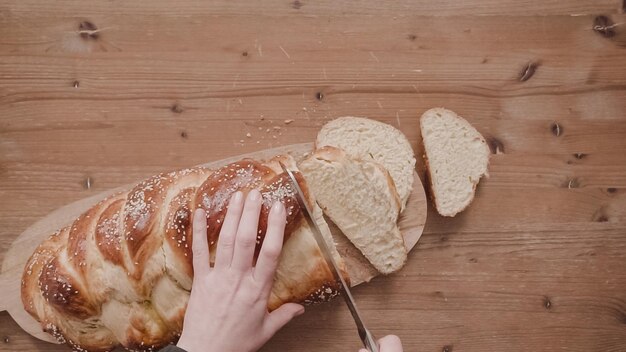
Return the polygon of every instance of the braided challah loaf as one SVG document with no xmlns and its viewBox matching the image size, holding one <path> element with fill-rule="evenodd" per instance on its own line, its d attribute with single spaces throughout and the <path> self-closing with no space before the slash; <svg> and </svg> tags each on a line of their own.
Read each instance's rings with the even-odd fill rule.
<svg viewBox="0 0 626 352">
<path fill-rule="evenodd" d="M 260 218 L 257 242 L 257 254 L 265 234 L 268 212 L 274 201 L 284 202 L 288 213 L 284 248 L 278 267 L 268 309 L 272 310 L 287 302 L 309 303 L 328 300 L 337 294 L 338 286 L 321 254 L 313 236 L 302 216 L 287 178 L 278 164 L 279 159 L 293 170 L 297 169 L 291 156 L 278 156 L 265 163 L 247 159 L 227 165 L 215 171 L 200 167 L 155 176 L 136 185 L 132 190 L 114 195 L 93 206 L 70 225 L 54 233 L 37 248 L 28 261 L 23 275 L 21 296 L 26 310 L 41 323 L 43 329 L 79 351 L 109 351 L 121 345 L 128 350 L 152 351 L 176 340 L 180 334 L 193 276 L 191 245 L 192 238 L 191 221 L 193 212 L 198 208 L 206 209 L 208 240 L 213 254 L 230 195 L 239 189 L 245 193 L 255 188 L 260 190 L 264 200 Z M 336 250 L 329 230 L 302 177 L 296 173 L 310 203 L 315 209 L 315 216 L 338 262 L 344 265 Z"/>
</svg>

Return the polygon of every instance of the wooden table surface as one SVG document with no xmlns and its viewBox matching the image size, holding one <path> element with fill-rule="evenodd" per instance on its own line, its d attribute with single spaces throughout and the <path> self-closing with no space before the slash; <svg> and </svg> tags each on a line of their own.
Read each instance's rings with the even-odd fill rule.
<svg viewBox="0 0 626 352">
<path fill-rule="evenodd" d="M 394 332 L 403 339 L 406 351 L 626 351 L 626 18 L 623 0 L 404 0 L 392 1 L 274 0 L 239 3 L 225 0 L 81 1 L 1 0 L 0 11 L 0 259 L 18 233 L 55 208 L 90 195 L 161 172 L 265 148 L 313 140 L 319 127 L 330 119 L 346 115 L 367 116 L 398 126 L 408 137 L 418 156 L 422 154 L 417 117 L 426 109 L 440 105 L 454 110 L 474 124 L 488 139 L 493 151 L 489 179 L 482 181 L 471 208 L 454 218 L 441 218 L 430 208 L 425 232 L 402 272 L 359 287 L 354 291 L 367 322 L 378 337 Z M 327 305 L 313 307 L 275 337 L 263 351 L 356 351 L 360 342 L 341 299 Z M 67 351 L 66 347 L 46 344 L 24 334 L 6 313 L 0 314 L 0 351 Z M 425 167 L 420 160 L 416 168 L 422 175 Z"/>
</svg>

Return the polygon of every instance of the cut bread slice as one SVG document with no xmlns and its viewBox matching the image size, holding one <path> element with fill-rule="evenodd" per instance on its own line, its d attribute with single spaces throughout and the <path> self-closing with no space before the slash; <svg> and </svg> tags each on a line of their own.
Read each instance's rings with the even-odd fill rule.
<svg viewBox="0 0 626 352">
<path fill-rule="evenodd" d="M 392 179 L 386 169 L 376 162 L 353 159 L 340 149 L 328 146 L 317 150 L 298 165 L 315 197 L 325 213 L 363 254 L 376 269 L 385 275 L 399 270 L 404 264 L 408 256 L 403 237 L 398 228 L 397 222 L 400 211 L 400 201 Z"/>
<path fill-rule="evenodd" d="M 292 287 L 285 287 L 285 283 L 295 284 L 294 278 L 302 276 L 303 267 L 302 263 L 306 262 L 308 266 L 320 265 L 306 258 L 322 255 L 313 234 L 313 230 L 303 218 L 302 225 L 294 230 L 289 240 L 285 242 L 280 261 L 276 273 L 275 287 L 272 293 L 281 292 L 288 295 L 280 298 L 286 299 L 298 291 Z M 306 197 L 312 211 L 312 219 L 317 225 L 335 262 L 338 266 L 340 273 L 349 285 L 350 280 L 346 265 L 337 248 L 333 236 L 314 195 L 305 179 L 301 179 L 302 171 L 298 169 L 295 159 L 287 154 L 273 157 L 265 163 L 278 174 L 283 172 L 280 162 L 288 169 L 294 172 L 301 188 Z M 320 272 L 317 277 L 306 273 L 312 281 L 321 282 L 322 276 Z M 325 291 L 319 293 L 323 296 L 332 294 Z M 285 290 L 279 291 L 283 286 Z"/>
<path fill-rule="evenodd" d="M 482 135 L 464 119 L 452 111 L 441 108 L 434 108 L 425 112 L 420 119 L 421 132 L 425 150 L 425 158 L 431 186 L 431 195 L 435 203 L 437 211 L 444 216 L 453 216 L 465 209 L 473 200 L 476 187 L 481 177 L 488 174 L 487 168 L 489 161 L 490 150 Z"/>
<path fill-rule="evenodd" d="M 325 146 L 333 146 L 344 150 L 350 157 L 365 160 L 373 160 L 384 166 L 389 172 L 394 182 L 401 201 L 401 210 L 405 207 L 413 186 L 414 179 L 413 174 L 416 162 L 412 147 L 403 133 L 392 126 L 375 120 L 357 117 L 342 117 L 326 123 L 319 132 L 316 141 L 316 149 Z"/>
</svg>

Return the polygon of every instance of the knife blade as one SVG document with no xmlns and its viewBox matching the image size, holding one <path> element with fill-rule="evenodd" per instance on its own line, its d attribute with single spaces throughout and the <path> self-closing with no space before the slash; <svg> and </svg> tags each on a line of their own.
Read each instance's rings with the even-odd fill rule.
<svg viewBox="0 0 626 352">
<path fill-rule="evenodd" d="M 366 327 L 362 319 L 350 290 L 342 275 L 341 274 L 337 264 L 333 257 L 321 231 L 312 216 L 312 211 L 309 206 L 293 172 L 286 167 L 283 163 L 279 161 L 280 166 L 287 175 L 294 190 L 294 194 L 304 217 L 312 231 L 319 248 L 333 275 L 336 281 L 340 283 L 341 296 L 343 297 L 354 320 L 361 340 L 368 351 L 373 352 L 378 352 L 378 347 L 372 334 Z"/>
</svg>

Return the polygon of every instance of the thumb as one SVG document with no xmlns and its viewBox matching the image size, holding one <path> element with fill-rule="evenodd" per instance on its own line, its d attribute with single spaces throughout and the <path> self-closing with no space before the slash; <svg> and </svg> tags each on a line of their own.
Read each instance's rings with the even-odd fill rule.
<svg viewBox="0 0 626 352">
<path fill-rule="evenodd" d="M 286 303 L 281 306 L 277 309 L 270 313 L 266 320 L 266 329 L 269 336 L 272 336 L 279 330 L 283 327 L 295 317 L 303 314 L 305 310 L 303 306 L 299 304 L 293 303 Z"/>
</svg>

